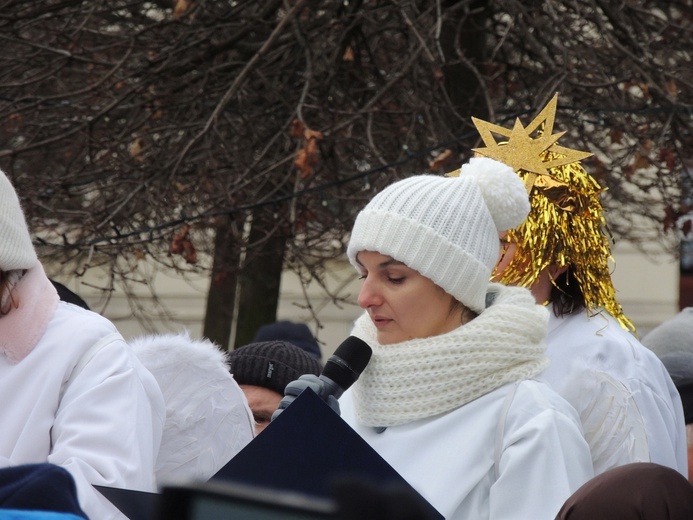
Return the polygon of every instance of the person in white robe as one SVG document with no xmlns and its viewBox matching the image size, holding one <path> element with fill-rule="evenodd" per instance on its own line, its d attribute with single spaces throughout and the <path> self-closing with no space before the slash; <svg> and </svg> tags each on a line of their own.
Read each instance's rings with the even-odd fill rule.
<svg viewBox="0 0 693 520">
<path fill-rule="evenodd" d="M 557 145 L 556 140 L 563 134 L 552 134 L 557 101 L 555 96 L 526 128 L 518 121 L 512 131 L 478 120 L 474 120 L 486 147 L 474 149 L 479 155 L 500 160 L 511 166 L 523 181 L 530 195 L 531 210 L 524 221 L 501 235 L 502 250 L 493 280 L 504 284 L 530 288 L 536 300 L 550 311 L 547 355 L 551 362 L 539 378 L 549 384 L 577 410 L 591 451 L 596 474 L 627 463 L 652 462 L 670 467 L 687 476 L 686 438 L 681 401 L 676 388 L 661 361 L 638 341 L 633 324 L 624 314 L 611 279 L 611 251 L 600 199 L 601 187 L 579 162 L 591 154 Z M 502 135 L 503 142 L 496 142 L 494 135 Z"/>
<path fill-rule="evenodd" d="M 520 223 L 530 209 L 526 191 L 512 169 L 497 161 L 478 157 L 462 167 L 458 176 L 417 175 L 392 184 L 376 195 L 357 216 L 346 254 L 363 279 L 358 301 L 365 310 L 351 333 L 367 342 L 373 350 L 372 358 L 358 380 L 338 401 L 342 417 L 446 519 L 553 519 L 564 501 L 594 474 L 590 454 L 575 410 L 544 383 L 532 379 L 547 366 L 544 341 L 549 312 L 535 302 L 529 290 L 489 283 L 499 252 L 497 233 Z"/>
<path fill-rule="evenodd" d="M 138 360 L 111 322 L 94 312 L 59 300 L 58 293 L 47 277 L 36 255 L 16 192 L 4 173 L 0 172 L 0 328 L 0 394 L 3 398 L 0 407 L 0 468 L 46 462 L 66 468 L 75 480 L 80 506 L 90 518 L 104 520 L 126 518 L 93 485 L 98 485 L 146 491 L 157 491 L 153 466 L 158 452 L 165 415 L 164 401 L 156 381 Z"/>
</svg>

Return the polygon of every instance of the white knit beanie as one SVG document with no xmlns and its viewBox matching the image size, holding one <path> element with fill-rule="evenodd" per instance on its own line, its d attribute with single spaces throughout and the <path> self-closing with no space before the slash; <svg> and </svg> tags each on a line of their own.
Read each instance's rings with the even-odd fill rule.
<svg viewBox="0 0 693 520">
<path fill-rule="evenodd" d="M 498 232 L 513 228 L 520 224 L 529 213 L 530 205 L 525 185 L 511 167 L 492 159 L 478 156 L 461 167 L 459 177 L 445 177 L 433 175 L 418 175 L 394 183 L 375 196 L 358 215 L 353 228 L 347 250 L 350 262 L 359 270 L 355 256 L 361 251 L 373 251 L 394 258 L 428 278 L 470 309 L 480 313 L 485 307 L 485 297 L 493 269 L 498 259 L 499 247 Z"/>
<path fill-rule="evenodd" d="M 0 169 L 0 271 L 4 272 L 21 269 L 29 269 L 37 263 L 37 258 L 21 207 L 16 192 L 5 174 Z"/>
</svg>

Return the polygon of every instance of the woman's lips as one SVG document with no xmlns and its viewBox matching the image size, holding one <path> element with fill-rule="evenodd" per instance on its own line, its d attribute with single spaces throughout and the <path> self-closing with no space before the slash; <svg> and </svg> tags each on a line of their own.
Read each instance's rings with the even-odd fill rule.
<svg viewBox="0 0 693 520">
<path fill-rule="evenodd" d="M 377 316 L 371 316 L 372 321 L 377 328 L 383 328 L 394 320 L 391 319 L 383 316 L 379 316 L 375 315 Z"/>
</svg>

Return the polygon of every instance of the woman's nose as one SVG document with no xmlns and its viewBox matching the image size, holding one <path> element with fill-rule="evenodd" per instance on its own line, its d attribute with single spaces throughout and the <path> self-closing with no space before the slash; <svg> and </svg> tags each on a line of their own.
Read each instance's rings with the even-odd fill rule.
<svg viewBox="0 0 693 520">
<path fill-rule="evenodd" d="M 376 285 L 373 280 L 372 280 L 367 277 L 363 280 L 357 301 L 360 307 L 367 309 L 370 307 L 375 306 L 380 304 L 381 298 L 378 293 Z"/>
</svg>

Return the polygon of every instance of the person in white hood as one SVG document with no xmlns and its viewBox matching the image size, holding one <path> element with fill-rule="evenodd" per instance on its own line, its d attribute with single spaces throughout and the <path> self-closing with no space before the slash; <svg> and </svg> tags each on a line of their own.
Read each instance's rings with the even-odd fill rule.
<svg viewBox="0 0 693 520">
<path fill-rule="evenodd" d="M 60 300 L 35 252 L 17 194 L 5 174 L 0 172 L 0 393 L 3 397 L 0 407 L 0 468 L 30 463 L 49 462 L 65 468 L 74 477 L 81 507 L 90 518 L 104 520 L 125 517 L 93 485 L 148 491 L 157 491 L 153 465 L 159 449 L 165 415 L 163 396 L 153 376 L 143 367 L 112 323 L 98 314 Z"/>
</svg>

